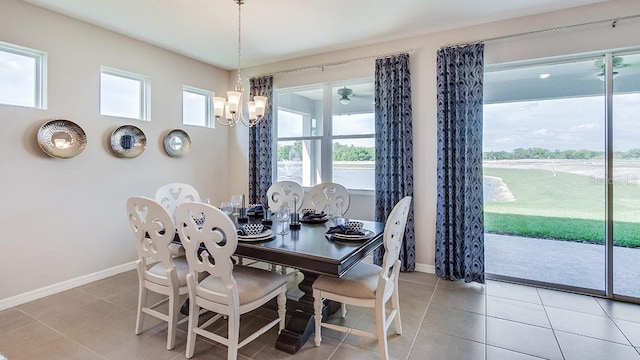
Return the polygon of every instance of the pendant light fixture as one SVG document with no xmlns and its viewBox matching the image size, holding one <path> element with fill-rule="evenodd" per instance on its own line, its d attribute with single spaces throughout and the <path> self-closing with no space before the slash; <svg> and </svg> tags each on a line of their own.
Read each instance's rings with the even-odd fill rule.
<svg viewBox="0 0 640 360">
<path fill-rule="evenodd" d="M 215 118 L 221 125 L 235 127 L 239 122 L 248 127 L 253 127 L 263 118 L 267 102 L 267 97 L 263 96 L 254 96 L 253 101 L 248 101 L 247 104 L 248 121 L 244 116 L 242 99 L 244 90 L 242 86 L 241 71 L 241 5 L 244 4 L 244 0 L 233 0 L 238 6 L 238 45 L 237 60 L 238 66 L 237 70 L 238 76 L 236 85 L 234 90 L 227 92 L 227 98 L 221 97 L 213 97 L 214 114 Z"/>
</svg>

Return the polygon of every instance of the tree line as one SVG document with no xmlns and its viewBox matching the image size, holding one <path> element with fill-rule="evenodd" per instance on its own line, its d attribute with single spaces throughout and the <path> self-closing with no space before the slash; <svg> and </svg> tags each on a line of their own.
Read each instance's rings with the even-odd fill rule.
<svg viewBox="0 0 640 360">
<path fill-rule="evenodd" d="M 375 161 L 375 148 L 341 144 L 336 141 L 333 145 L 333 161 Z M 277 153 L 277 157 L 278 161 L 285 160 L 298 161 L 302 161 L 302 141 L 296 141 L 291 145 L 286 145 L 278 146 Z"/>
<path fill-rule="evenodd" d="M 539 148 L 518 148 L 511 151 L 493 151 L 483 152 L 483 158 L 486 160 L 509 160 L 532 159 L 604 159 L 604 151 L 595 151 L 583 149 L 579 150 L 551 150 Z M 633 149 L 623 152 L 614 152 L 614 158 L 619 159 L 640 159 L 640 149 Z"/>
</svg>

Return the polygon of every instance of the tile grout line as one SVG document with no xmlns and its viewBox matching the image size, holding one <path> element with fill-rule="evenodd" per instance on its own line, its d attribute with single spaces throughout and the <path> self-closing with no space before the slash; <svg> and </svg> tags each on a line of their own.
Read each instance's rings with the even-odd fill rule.
<svg viewBox="0 0 640 360">
<path fill-rule="evenodd" d="M 440 278 L 437 278 L 437 281 L 434 287 L 434 290 L 430 297 L 419 325 L 415 335 L 409 347 L 409 350 L 406 356 L 405 360 L 408 360 L 414 347 L 415 343 L 416 342 L 421 329 L 432 301 L 436 291 L 437 291 L 439 282 L 440 282 Z M 426 285 L 428 284 L 423 284 Z"/>
<path fill-rule="evenodd" d="M 541 303 L 543 307 L 543 310 L 548 321 L 555 340 L 561 355 L 564 360 L 565 358 L 562 347 L 559 342 L 556 332 L 550 319 L 547 310 L 547 308 L 543 300 L 538 287 L 535 287 L 537 293 Z"/>
</svg>

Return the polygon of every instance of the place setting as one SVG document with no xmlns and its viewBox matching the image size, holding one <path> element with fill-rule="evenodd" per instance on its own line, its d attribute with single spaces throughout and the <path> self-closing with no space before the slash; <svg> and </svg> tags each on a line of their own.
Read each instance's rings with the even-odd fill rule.
<svg viewBox="0 0 640 360">
<path fill-rule="evenodd" d="M 329 220 L 330 216 L 323 211 L 319 213 L 316 212 L 316 209 L 306 208 L 301 211 L 302 215 L 299 220 L 302 223 L 308 223 L 312 224 L 316 223 L 323 223 Z"/>
<path fill-rule="evenodd" d="M 239 241 L 250 242 L 262 241 L 266 240 L 270 240 L 274 238 L 274 234 L 270 227 L 264 225 L 260 223 L 248 223 L 237 229 L 237 236 Z"/>
<path fill-rule="evenodd" d="M 339 224 L 330 228 L 325 234 L 330 240 L 347 241 L 361 241 L 366 240 L 371 238 L 376 234 L 372 231 L 363 228 L 364 222 L 351 220 L 346 222 L 343 224 Z"/>
</svg>

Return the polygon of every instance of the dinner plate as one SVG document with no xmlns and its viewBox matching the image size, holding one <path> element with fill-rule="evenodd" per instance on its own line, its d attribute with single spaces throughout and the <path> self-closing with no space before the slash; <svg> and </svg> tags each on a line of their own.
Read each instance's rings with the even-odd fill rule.
<svg viewBox="0 0 640 360">
<path fill-rule="evenodd" d="M 302 223 L 323 223 L 329 220 L 329 216 L 327 215 L 323 216 L 325 217 L 319 218 L 315 218 L 307 219 L 305 220 L 302 216 L 299 221 Z"/>
<path fill-rule="evenodd" d="M 74 157 L 83 152 L 87 144 L 87 138 L 83 129 L 75 123 L 68 120 L 60 119 L 49 121 L 42 125 L 38 131 L 37 136 L 38 143 L 41 149 L 48 155 L 52 157 L 66 159 Z"/>
<path fill-rule="evenodd" d="M 191 141 L 189 135 L 184 131 L 180 129 L 175 129 L 168 132 L 164 138 L 163 144 L 165 150 L 168 155 L 175 158 L 179 158 L 189 153 L 191 148 Z"/>
<path fill-rule="evenodd" d="M 110 142 L 111 147 L 114 153 L 120 157 L 127 158 L 134 158 L 139 156 L 146 149 L 146 137 L 142 130 L 135 126 L 131 125 L 125 125 L 120 127 L 119 127 L 112 132 Z"/>
<path fill-rule="evenodd" d="M 274 237 L 273 231 L 270 229 L 266 229 L 261 233 L 257 235 L 253 235 L 249 236 L 238 235 L 238 240 L 241 241 L 260 241 L 270 239 Z"/>
<path fill-rule="evenodd" d="M 334 238 L 342 240 L 365 240 L 370 238 L 374 236 L 375 235 L 373 231 L 369 230 L 363 230 L 364 234 L 365 235 L 359 235 L 355 234 L 353 235 L 336 233 L 332 234 Z"/>
</svg>

